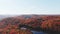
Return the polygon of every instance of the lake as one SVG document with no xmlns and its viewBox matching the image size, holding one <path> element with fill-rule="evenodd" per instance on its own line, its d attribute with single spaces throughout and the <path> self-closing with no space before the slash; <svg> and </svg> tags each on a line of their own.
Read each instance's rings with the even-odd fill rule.
<svg viewBox="0 0 60 34">
<path fill-rule="evenodd" d="M 32 30 L 33 34 L 47 34 L 47 33 L 40 31 L 41 32 L 33 31 Z"/>
</svg>

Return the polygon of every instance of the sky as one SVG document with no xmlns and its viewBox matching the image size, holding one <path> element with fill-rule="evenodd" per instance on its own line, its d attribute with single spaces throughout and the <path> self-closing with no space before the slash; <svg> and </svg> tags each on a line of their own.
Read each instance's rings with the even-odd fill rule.
<svg viewBox="0 0 60 34">
<path fill-rule="evenodd" d="M 28 14 L 60 14 L 60 0 L 0 0 L 0 15 L 15 15 Z"/>
</svg>

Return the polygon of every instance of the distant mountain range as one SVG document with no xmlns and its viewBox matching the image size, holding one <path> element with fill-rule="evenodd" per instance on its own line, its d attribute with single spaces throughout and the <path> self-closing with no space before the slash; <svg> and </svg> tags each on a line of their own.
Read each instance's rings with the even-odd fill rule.
<svg viewBox="0 0 60 34">
<path fill-rule="evenodd" d="M 4 18 L 11 17 L 15 16 L 13 15 L 0 15 L 0 20 Z"/>
</svg>

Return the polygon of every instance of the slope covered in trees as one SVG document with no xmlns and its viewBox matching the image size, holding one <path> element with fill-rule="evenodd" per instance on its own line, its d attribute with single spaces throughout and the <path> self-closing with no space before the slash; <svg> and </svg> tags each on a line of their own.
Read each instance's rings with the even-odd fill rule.
<svg viewBox="0 0 60 34">
<path fill-rule="evenodd" d="M 48 31 L 51 32 L 52 31 L 52 32 L 60 32 L 60 16 L 59 15 L 55 16 L 55 15 L 21 15 L 21 16 L 9 17 L 9 18 L 4 18 L 3 20 L 0 21 L 0 32 L 4 32 L 5 33 L 7 32 L 7 33 L 13 32 L 15 31 L 19 33 L 20 32 L 21 33 L 21 29 L 23 27 L 27 28 L 27 31 L 29 32 L 29 30 L 28 29 L 33 29 L 33 30 L 41 30 L 42 29 L 43 31 Z M 32 33 L 31 31 L 30 33 Z M 17 31 L 17 30 L 19 30 Z M 18 31 L 20 31 L 18 32 Z M 12 30 L 12 31 L 11 30 Z"/>
</svg>

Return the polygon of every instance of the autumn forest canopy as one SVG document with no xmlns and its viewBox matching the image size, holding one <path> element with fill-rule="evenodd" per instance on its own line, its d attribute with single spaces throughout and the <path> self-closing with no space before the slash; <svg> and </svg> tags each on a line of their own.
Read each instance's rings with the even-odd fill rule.
<svg viewBox="0 0 60 34">
<path fill-rule="evenodd" d="M 2 33 L 5 34 L 7 31 L 7 33 L 11 33 L 12 34 L 14 31 L 16 34 L 19 33 L 17 34 L 22 33 L 24 33 L 24 31 L 28 34 L 27 32 L 31 33 L 29 34 L 34 34 L 29 30 L 33 30 L 37 31 L 40 30 L 38 31 L 50 32 L 51 33 L 52 31 L 52 33 L 56 32 L 59 33 L 60 31 L 60 16 L 58 15 L 22 15 L 20 16 L 8 17 L 1 20 L 0 21 L 0 32 L 4 32 Z M 27 29 L 26 30 L 22 30 L 21 28 L 23 27 Z"/>
</svg>

